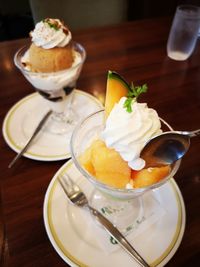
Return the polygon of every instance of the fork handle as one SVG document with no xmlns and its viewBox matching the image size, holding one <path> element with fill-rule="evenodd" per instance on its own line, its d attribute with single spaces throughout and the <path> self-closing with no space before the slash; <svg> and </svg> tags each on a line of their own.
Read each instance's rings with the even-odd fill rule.
<svg viewBox="0 0 200 267">
<path fill-rule="evenodd" d="M 135 259 L 141 266 L 146 267 L 150 267 L 150 266 L 139 254 L 132 246 L 127 240 L 115 226 L 105 217 L 97 210 L 90 206 L 88 206 L 89 209 L 94 216 L 98 221 L 98 222 L 102 224 L 106 231 L 117 241 L 118 241 L 119 245 Z"/>
</svg>

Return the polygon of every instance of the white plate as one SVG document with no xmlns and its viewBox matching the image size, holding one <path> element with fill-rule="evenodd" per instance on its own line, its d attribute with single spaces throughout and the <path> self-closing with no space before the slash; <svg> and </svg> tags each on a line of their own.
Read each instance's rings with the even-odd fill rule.
<svg viewBox="0 0 200 267">
<path fill-rule="evenodd" d="M 45 227 L 49 238 L 54 248 L 64 261 L 73 266 L 108 267 L 112 266 L 119 267 L 123 266 L 130 267 L 134 267 L 139 266 L 130 256 L 119 247 L 111 253 L 107 253 L 99 244 L 98 239 L 99 232 L 95 231 L 97 226 L 92 219 L 90 214 L 85 210 L 69 204 L 64 193 L 57 180 L 59 174 L 66 172 L 75 180 L 86 194 L 88 197 L 93 189 L 93 185 L 83 177 L 70 160 L 60 168 L 53 178 L 48 187 L 45 197 L 43 211 Z M 134 238 L 133 245 L 151 266 L 164 266 L 172 257 L 178 248 L 182 239 L 185 227 L 185 209 L 183 199 L 178 187 L 173 178 L 169 182 L 152 192 L 153 196 L 166 211 L 162 217 L 155 223 L 149 226 L 145 231 Z"/>
<path fill-rule="evenodd" d="M 37 93 L 33 93 L 24 98 L 15 104 L 9 111 L 6 116 L 4 120 L 3 127 L 3 135 L 5 140 L 10 147 L 17 153 L 23 148 L 41 119 L 43 115 L 47 112 L 48 108 L 44 99 Z M 24 155 L 25 157 L 30 158 L 35 160 L 48 161 L 53 161 L 60 160 L 70 158 L 69 143 L 70 137 L 65 134 L 61 135 L 52 134 L 41 130 L 41 131 L 34 140 L 32 144 Z M 73 101 L 73 105 L 80 118 L 80 119 L 85 117 L 90 114 L 103 108 L 99 100 L 89 94 L 79 90 L 75 90 Z"/>
</svg>

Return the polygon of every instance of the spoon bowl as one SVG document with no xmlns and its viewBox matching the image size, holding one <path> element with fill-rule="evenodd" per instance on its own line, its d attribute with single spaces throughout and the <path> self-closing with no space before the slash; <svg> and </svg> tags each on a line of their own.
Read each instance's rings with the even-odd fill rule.
<svg viewBox="0 0 200 267">
<path fill-rule="evenodd" d="M 200 135 L 200 129 L 193 131 L 173 131 L 165 132 L 161 134 L 154 137 L 147 142 L 145 146 L 141 152 L 141 158 L 143 158 L 144 159 L 146 163 L 146 167 L 157 167 L 165 165 L 169 165 L 175 162 L 183 157 L 188 150 L 190 146 L 190 138 L 193 137 Z"/>
</svg>

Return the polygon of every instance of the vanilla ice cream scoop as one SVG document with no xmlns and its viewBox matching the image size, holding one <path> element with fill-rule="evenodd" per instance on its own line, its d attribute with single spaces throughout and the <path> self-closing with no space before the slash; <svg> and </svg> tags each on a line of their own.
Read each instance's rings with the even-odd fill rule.
<svg viewBox="0 0 200 267">
<path fill-rule="evenodd" d="M 147 141 L 154 136 L 162 132 L 161 129 L 161 124 L 157 113 L 154 109 L 148 108 L 147 103 L 139 103 L 133 100 L 131 105 L 132 109 L 132 112 L 128 112 L 124 107 L 124 103 L 127 98 L 123 96 L 118 103 L 114 107 L 109 115 L 107 119 L 105 128 L 101 136 L 104 141 L 108 147 L 115 149 L 128 164 L 132 169 L 137 170 L 144 168 L 145 162 L 140 156 L 141 151 Z"/>
</svg>

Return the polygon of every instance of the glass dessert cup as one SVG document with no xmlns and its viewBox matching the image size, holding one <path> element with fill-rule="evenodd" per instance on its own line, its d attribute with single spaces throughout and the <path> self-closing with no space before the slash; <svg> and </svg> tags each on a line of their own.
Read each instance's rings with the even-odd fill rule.
<svg viewBox="0 0 200 267">
<path fill-rule="evenodd" d="M 180 160 L 171 166 L 171 170 L 170 174 L 159 182 L 142 188 L 128 189 L 118 189 L 102 183 L 94 177 L 82 166 L 80 161 L 80 157 L 91 144 L 95 140 L 99 138 L 104 128 L 105 122 L 105 115 L 103 110 L 97 112 L 92 114 L 85 119 L 75 127 L 71 139 L 70 146 L 72 158 L 75 165 L 82 175 L 88 179 L 94 186 L 94 190 L 89 199 L 91 205 L 96 208 L 106 216 L 119 230 L 125 234 L 131 230 L 134 229 L 134 225 L 138 222 L 142 220 L 144 212 L 143 200 L 142 196 L 144 193 L 157 188 L 161 186 L 167 182 L 177 171 L 180 165 Z M 161 121 L 163 131 L 172 130 L 172 129 L 164 120 L 160 119 Z"/>
<path fill-rule="evenodd" d="M 75 60 L 71 67 L 60 71 L 53 72 L 47 73 L 39 72 L 35 72 L 30 69 L 30 65 L 28 63 L 29 57 L 28 52 L 29 46 L 25 46 L 17 51 L 14 57 L 14 63 L 19 69 L 25 77 L 33 86 L 36 90 L 44 99 L 49 107 L 53 112 L 46 128 L 45 128 L 49 133 L 57 134 L 72 133 L 75 126 L 79 120 L 78 116 L 76 112 L 73 108 L 73 92 L 76 87 L 76 83 L 78 79 L 84 63 L 86 56 L 85 50 L 79 43 L 73 42 L 72 47 L 74 54 Z"/>
</svg>

